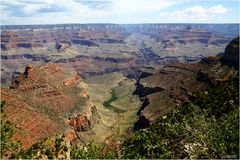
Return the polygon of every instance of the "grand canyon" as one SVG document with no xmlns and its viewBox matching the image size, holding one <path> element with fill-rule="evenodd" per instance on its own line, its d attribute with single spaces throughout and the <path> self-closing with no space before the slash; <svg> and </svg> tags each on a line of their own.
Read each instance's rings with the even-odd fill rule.
<svg viewBox="0 0 240 160">
<path fill-rule="evenodd" d="M 38 154 L 31 153 L 30 157 L 39 158 L 39 153 L 43 158 L 72 158 L 71 146 L 77 146 L 84 147 L 94 143 L 102 147 L 101 153 L 120 150 L 124 140 L 137 132 L 143 132 L 153 125 L 157 123 L 159 118 L 165 119 L 175 110 L 197 98 L 196 93 L 206 93 L 209 88 L 223 86 L 231 80 L 238 78 L 239 50 L 239 24 L 136 24 L 69 24 L 47 25 L 7 25 L 1 26 L 1 102 L 2 118 L 4 123 L 10 123 L 13 127 L 13 134 L 10 141 L 22 143 L 19 149 L 22 156 L 36 145 L 40 143 L 44 146 L 54 146 L 58 141 L 56 137 L 63 136 L 61 143 L 68 147 L 65 152 L 64 146 L 49 157 L 46 151 L 42 148 Z M 9 149 L 3 157 L 8 158 L 16 155 Z M 185 139 L 181 141 L 186 147 Z M 193 154 L 184 150 L 188 155 Z M 232 99 L 231 103 L 238 103 Z M 131 156 L 126 158 L 136 158 Z"/>
<path fill-rule="evenodd" d="M 18 73 L 23 73 L 27 64 L 31 64 L 36 66 L 48 63 L 56 63 L 65 68 L 72 68 L 83 78 L 85 78 L 112 72 L 120 72 L 125 76 L 136 79 L 140 76 L 137 73 L 140 69 L 145 67 L 160 68 L 164 65 L 176 62 L 185 62 L 189 63 L 196 62 L 207 56 L 215 56 L 223 53 L 226 46 L 230 41 L 238 35 L 238 24 L 227 24 L 223 25 L 219 24 L 152 24 L 126 25 L 104 24 L 89 24 L 83 25 L 73 24 L 69 25 L 23 26 L 3 26 L 1 33 L 1 60 L 2 66 L 1 71 L 2 75 L 1 80 L 2 85 L 9 83 Z"/>
</svg>

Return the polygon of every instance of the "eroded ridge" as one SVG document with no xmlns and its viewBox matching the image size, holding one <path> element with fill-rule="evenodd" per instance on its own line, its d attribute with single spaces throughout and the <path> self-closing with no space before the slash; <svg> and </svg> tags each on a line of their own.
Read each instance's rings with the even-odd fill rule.
<svg viewBox="0 0 240 160">
<path fill-rule="evenodd" d="M 1 91 L 1 100 L 5 101 L 4 112 L 6 116 L 6 119 L 16 126 L 16 131 L 13 138 L 15 140 L 20 140 L 23 144 L 23 148 L 27 148 L 45 138 L 53 136 L 57 134 L 64 134 L 69 135 L 69 133 L 74 133 L 73 137 L 77 137 L 80 132 L 91 130 L 93 126 L 97 123 L 99 116 L 96 108 L 90 102 L 90 96 L 82 96 L 87 94 L 85 89 L 80 87 L 81 79 L 77 76 L 75 72 L 66 71 L 54 64 L 50 64 L 37 67 L 30 65 L 27 66 L 24 73 L 17 77 L 11 84 L 10 89 L 2 88 Z"/>
</svg>

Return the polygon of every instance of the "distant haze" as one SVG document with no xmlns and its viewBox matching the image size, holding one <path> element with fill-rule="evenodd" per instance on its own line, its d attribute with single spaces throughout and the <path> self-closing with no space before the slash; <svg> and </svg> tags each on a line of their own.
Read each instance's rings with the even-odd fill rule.
<svg viewBox="0 0 240 160">
<path fill-rule="evenodd" d="M 74 23 L 119 23 L 123 24 L 128 23 L 239 23 L 239 0 L 1 0 L 1 24 L 4 25 L 38 24 L 51 24 Z"/>
</svg>

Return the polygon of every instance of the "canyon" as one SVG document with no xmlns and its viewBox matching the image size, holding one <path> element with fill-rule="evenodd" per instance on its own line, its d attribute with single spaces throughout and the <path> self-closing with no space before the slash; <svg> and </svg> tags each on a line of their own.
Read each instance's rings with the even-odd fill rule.
<svg viewBox="0 0 240 160">
<path fill-rule="evenodd" d="M 107 145 L 120 142 L 129 134 L 137 130 L 143 129 L 155 122 L 157 118 L 166 116 L 169 112 L 194 98 L 196 92 L 201 91 L 212 86 L 220 85 L 237 74 L 236 68 L 239 64 L 239 53 L 239 38 L 231 40 L 238 35 L 238 25 L 232 24 L 134 24 L 130 25 L 104 24 L 67 24 L 59 25 L 1 26 L 1 101 L 6 101 L 3 111 L 6 115 L 6 119 L 15 126 L 15 133 L 12 139 L 21 141 L 25 150 L 34 144 L 55 135 L 63 134 L 74 144 L 80 143 L 87 144 L 92 142 Z"/>
<path fill-rule="evenodd" d="M 226 46 L 230 40 L 238 35 L 238 24 L 134 24 L 130 25 L 104 24 L 66 24 L 64 25 L 45 25 L 1 26 L 1 84 L 8 86 L 10 81 L 20 73 L 24 72 L 25 66 L 29 64 L 36 66 L 51 62 L 56 63 L 65 68 L 74 68 L 77 74 L 85 78 L 112 72 L 120 72 L 126 76 L 137 79 L 139 76 L 138 72 L 141 67 L 152 67 L 157 68 L 161 66 L 175 62 L 183 62 L 191 63 L 196 62 L 207 56 L 213 56 L 223 53 Z"/>
</svg>

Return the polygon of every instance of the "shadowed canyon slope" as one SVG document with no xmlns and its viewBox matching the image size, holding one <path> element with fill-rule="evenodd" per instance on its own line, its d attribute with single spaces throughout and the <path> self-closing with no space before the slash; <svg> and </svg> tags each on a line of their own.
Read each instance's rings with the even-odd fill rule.
<svg viewBox="0 0 240 160">
<path fill-rule="evenodd" d="M 137 88 L 135 92 L 140 97 L 143 102 L 142 106 L 138 112 L 139 117 L 139 121 L 145 118 L 145 122 L 152 122 L 156 120 L 159 116 L 165 116 L 169 112 L 175 107 L 179 107 L 185 102 L 187 102 L 193 98 L 195 93 L 210 87 L 220 85 L 224 83 L 233 77 L 237 76 L 238 71 L 233 68 L 234 67 L 238 69 L 239 65 L 239 37 L 232 40 L 230 44 L 226 48 L 223 57 L 211 57 L 203 58 L 200 62 L 192 64 L 187 64 L 179 63 L 172 65 L 168 65 L 159 70 L 153 70 L 149 69 L 143 71 L 141 76 L 137 83 Z M 137 128 L 141 128 L 139 125 Z M 140 123 L 136 123 L 137 125 Z"/>
</svg>

